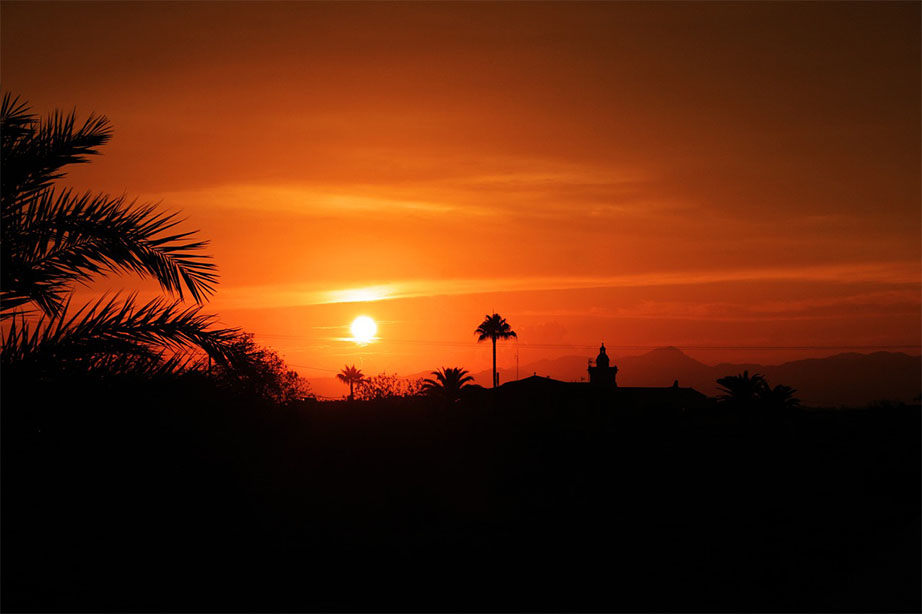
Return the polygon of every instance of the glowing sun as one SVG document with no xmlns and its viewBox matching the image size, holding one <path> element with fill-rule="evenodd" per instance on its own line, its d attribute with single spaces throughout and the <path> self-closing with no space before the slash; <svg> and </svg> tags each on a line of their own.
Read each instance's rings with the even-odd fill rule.
<svg viewBox="0 0 922 614">
<path fill-rule="evenodd" d="M 377 326 L 374 320 L 367 316 L 359 316 L 351 323 L 351 332 L 356 343 L 365 344 L 374 340 L 377 332 Z"/>
</svg>

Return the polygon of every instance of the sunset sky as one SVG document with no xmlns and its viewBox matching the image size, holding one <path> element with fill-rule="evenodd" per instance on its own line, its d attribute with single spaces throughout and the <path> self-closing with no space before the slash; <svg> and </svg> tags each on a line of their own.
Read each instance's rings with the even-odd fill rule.
<svg viewBox="0 0 922 614">
<path fill-rule="evenodd" d="M 2 85 L 44 113 L 56 108 L 106 114 L 115 126 L 114 139 L 91 164 L 73 168 L 67 182 L 74 187 L 127 195 L 182 212 L 210 243 L 222 280 L 208 309 L 276 349 L 306 377 L 325 377 L 353 361 L 367 372 L 411 373 L 446 366 L 489 369 L 490 345 L 475 343 L 474 328 L 495 308 L 519 334 L 519 361 L 586 354 L 604 340 L 617 356 L 672 344 L 704 362 L 756 360 L 770 363 L 882 346 L 918 354 L 922 319 L 920 8 L 919 3 L 462 3 L 24 3 L 2 2 Z M 377 320 L 380 340 L 364 347 L 347 340 L 351 320 L 363 313 Z M 154 289 L 131 278 L 109 280 L 108 287 Z M 516 343 L 500 347 L 499 364 L 514 364 Z"/>
</svg>

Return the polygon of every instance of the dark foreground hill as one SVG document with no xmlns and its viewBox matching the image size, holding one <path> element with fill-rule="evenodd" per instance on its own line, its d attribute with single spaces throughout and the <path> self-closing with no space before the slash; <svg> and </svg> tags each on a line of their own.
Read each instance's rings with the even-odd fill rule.
<svg viewBox="0 0 922 614">
<path fill-rule="evenodd" d="M 23 391 L 4 381 L 2 421 L 2 608 L 7 611 L 262 611 L 291 610 L 918 611 L 920 607 L 920 412 L 918 406 L 764 415 L 710 408 L 697 410 L 612 408 L 603 395 L 587 394 L 574 403 L 559 395 L 476 392 L 452 408 L 420 398 L 368 403 L 323 403 L 281 408 L 223 395 L 194 382 L 62 384 Z"/>
</svg>

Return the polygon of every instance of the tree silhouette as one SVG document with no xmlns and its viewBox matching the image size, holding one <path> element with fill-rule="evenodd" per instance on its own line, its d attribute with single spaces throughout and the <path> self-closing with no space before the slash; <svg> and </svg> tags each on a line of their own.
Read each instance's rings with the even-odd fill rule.
<svg viewBox="0 0 922 614">
<path fill-rule="evenodd" d="M 495 388 L 497 383 L 496 358 L 496 340 L 501 339 L 517 338 L 516 334 L 511 328 L 504 318 L 495 313 L 491 315 L 486 315 L 484 320 L 474 332 L 478 335 L 478 343 L 488 339 L 492 340 L 493 350 L 493 388 Z"/>
<path fill-rule="evenodd" d="M 792 409 L 800 406 L 800 401 L 794 396 L 796 390 L 788 386 L 776 385 L 773 389 L 761 374 L 754 374 L 750 377 L 747 370 L 741 374 L 733 376 L 728 376 L 718 379 L 719 389 L 723 394 L 718 397 L 719 401 L 726 404 L 741 407 L 769 409 Z"/>
<path fill-rule="evenodd" d="M 276 351 L 256 344 L 253 333 L 240 332 L 236 335 L 232 341 L 238 354 L 247 358 L 239 365 L 220 365 L 213 369 L 212 377 L 224 387 L 230 389 L 236 394 L 253 395 L 278 404 L 284 404 L 303 400 L 313 396 L 308 382 L 288 367 Z"/>
<path fill-rule="evenodd" d="M 354 386 L 361 381 L 364 377 L 363 373 L 353 365 L 351 366 L 346 365 L 342 371 L 336 375 L 337 379 L 344 383 L 348 384 L 350 388 L 349 399 L 350 401 L 354 399 Z"/>
<path fill-rule="evenodd" d="M 374 400 L 402 398 L 417 396 L 420 392 L 422 387 L 422 378 L 412 379 L 402 378 L 395 373 L 391 374 L 383 372 L 374 376 L 363 376 L 356 386 L 355 398 L 366 401 Z"/>
<path fill-rule="evenodd" d="M 754 374 L 750 377 L 747 369 L 743 373 L 733 376 L 726 376 L 715 381 L 719 384 L 719 389 L 723 394 L 718 397 L 722 402 L 734 405 L 750 405 L 756 401 L 761 395 L 763 389 L 767 387 L 767 383 L 762 375 L 758 374 Z"/>
<path fill-rule="evenodd" d="M 107 117 L 92 115 L 79 127 L 74 113 L 53 112 L 47 119 L 36 118 L 28 104 L 5 93 L 0 104 L 0 138 L 2 142 L 0 256 L 0 317 L 14 319 L 3 340 L 2 360 L 5 365 L 43 362 L 50 365 L 140 366 L 157 368 L 183 360 L 182 353 L 202 349 L 221 364 L 234 357 L 231 339 L 237 330 L 211 328 L 215 318 L 200 313 L 201 305 L 213 291 L 217 276 L 215 265 L 201 251 L 208 242 L 192 239 L 196 232 L 176 232 L 177 214 L 158 212 L 155 205 L 138 205 L 123 198 L 54 189 L 54 182 L 65 176 L 65 165 L 83 163 L 111 138 L 112 129 Z M 133 297 L 123 301 L 101 299 L 68 317 L 69 295 L 77 283 L 86 284 L 97 275 L 132 272 L 156 279 L 163 290 L 177 297 L 171 301 L 158 298 L 138 307 Z M 30 304 L 41 314 L 38 322 L 28 322 Z M 186 291 L 199 306 L 182 307 Z"/>
<path fill-rule="evenodd" d="M 797 409 L 800 405 L 800 400 L 793 395 L 798 391 L 791 387 L 783 385 L 776 385 L 773 389 L 766 384 L 765 388 L 761 392 L 761 396 L 767 408 L 776 410 L 791 409 Z"/>
<path fill-rule="evenodd" d="M 427 378 L 423 380 L 422 391 L 428 394 L 444 398 L 450 402 L 454 402 L 460 399 L 461 393 L 461 389 L 474 379 L 469 375 L 467 370 L 461 368 L 443 367 L 442 369 L 431 372 L 435 379 Z"/>
</svg>

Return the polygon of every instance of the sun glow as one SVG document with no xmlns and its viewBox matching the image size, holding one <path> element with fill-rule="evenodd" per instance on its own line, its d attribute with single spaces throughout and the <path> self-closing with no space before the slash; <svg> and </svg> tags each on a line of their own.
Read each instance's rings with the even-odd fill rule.
<svg viewBox="0 0 922 614">
<path fill-rule="evenodd" d="M 390 298 L 393 290 L 391 286 L 387 285 L 379 285 L 343 290 L 329 291 L 325 293 L 323 302 L 330 303 L 365 302 L 384 300 Z"/>
<path fill-rule="evenodd" d="M 375 340 L 377 331 L 377 326 L 374 320 L 367 316 L 359 316 L 351 323 L 351 331 L 355 342 L 359 344 L 366 344 Z"/>
</svg>

